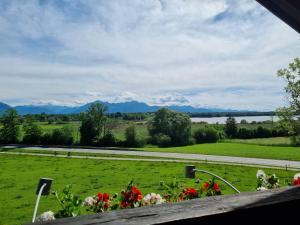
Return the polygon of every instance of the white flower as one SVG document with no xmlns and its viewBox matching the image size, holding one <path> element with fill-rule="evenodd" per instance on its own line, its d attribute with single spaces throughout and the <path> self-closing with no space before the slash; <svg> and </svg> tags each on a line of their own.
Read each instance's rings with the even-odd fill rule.
<svg viewBox="0 0 300 225">
<path fill-rule="evenodd" d="M 263 187 L 259 187 L 258 186 L 257 191 L 264 191 L 269 190 L 267 188 Z"/>
<path fill-rule="evenodd" d="M 266 177 L 266 175 L 264 171 L 262 170 L 258 170 L 256 176 L 258 179 L 261 179 Z"/>
<path fill-rule="evenodd" d="M 300 173 L 298 173 L 294 175 L 294 180 L 296 180 L 300 178 Z"/>
<path fill-rule="evenodd" d="M 152 194 L 146 194 L 148 195 L 144 196 L 144 202 L 147 204 L 161 204 L 165 202 L 165 201 L 161 196 L 160 194 L 150 193 Z"/>
<path fill-rule="evenodd" d="M 97 201 L 92 197 L 89 197 L 85 198 L 85 199 L 83 203 L 84 206 L 94 206 L 92 205 L 96 204 Z"/>
<path fill-rule="evenodd" d="M 39 214 L 38 221 L 40 222 L 44 222 L 51 221 L 55 220 L 55 217 L 53 212 L 52 211 L 49 211 L 45 212 L 40 215 Z"/>
<path fill-rule="evenodd" d="M 144 196 L 144 199 L 145 203 L 150 204 L 151 200 L 151 195 L 150 194 L 146 194 L 148 195 Z"/>
</svg>

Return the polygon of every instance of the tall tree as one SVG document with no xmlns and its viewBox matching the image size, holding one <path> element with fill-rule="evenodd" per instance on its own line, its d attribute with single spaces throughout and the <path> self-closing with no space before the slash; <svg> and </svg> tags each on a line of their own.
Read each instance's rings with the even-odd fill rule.
<svg viewBox="0 0 300 225">
<path fill-rule="evenodd" d="M 237 133 L 237 129 L 238 131 L 236 121 L 234 117 L 229 117 L 228 119 L 227 117 L 225 128 L 225 132 L 227 136 L 227 137 L 232 138 L 236 137 Z"/>
<path fill-rule="evenodd" d="M 278 70 L 277 75 L 285 80 L 287 84 L 285 88 L 287 95 L 287 99 L 289 103 L 289 107 L 285 107 L 277 109 L 277 114 L 280 119 L 279 124 L 289 130 L 289 133 L 292 139 L 295 144 L 300 144 L 300 59 L 296 58 L 293 62 L 289 64 L 288 68 Z"/>
<path fill-rule="evenodd" d="M 26 120 L 26 122 L 23 127 L 24 132 L 23 143 L 30 144 L 40 144 L 42 136 L 42 132 L 43 134 L 41 127 L 35 123 L 32 117 L 27 117 Z"/>
<path fill-rule="evenodd" d="M 83 114 L 81 114 L 81 119 L 82 123 L 80 129 L 81 139 L 81 143 L 84 144 L 92 144 L 96 142 L 99 142 L 105 133 L 105 129 L 107 120 L 106 112 L 107 114 L 107 107 L 104 105 L 100 103 L 93 103 L 89 108 L 87 112 Z"/>
<path fill-rule="evenodd" d="M 3 125 L 0 131 L 0 136 L 1 142 L 6 143 L 18 143 L 19 141 L 20 131 L 19 120 L 19 116 L 16 110 L 14 109 L 7 109 L 2 117 L 2 123 Z"/>
<path fill-rule="evenodd" d="M 175 145 L 184 145 L 189 144 L 191 136 L 191 121 L 188 115 L 186 114 L 172 111 L 166 108 L 161 108 L 155 113 L 153 118 L 149 121 L 148 126 L 149 133 L 152 137 L 154 139 L 158 136 L 163 135 L 168 137 L 172 140 L 170 144 Z"/>
</svg>

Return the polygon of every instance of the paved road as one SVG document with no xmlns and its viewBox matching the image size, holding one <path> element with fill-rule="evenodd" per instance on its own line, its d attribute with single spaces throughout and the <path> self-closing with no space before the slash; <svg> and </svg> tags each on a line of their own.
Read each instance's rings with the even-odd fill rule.
<svg viewBox="0 0 300 225">
<path fill-rule="evenodd" d="M 228 164 L 249 165 L 254 165 L 268 167 L 277 167 L 295 169 L 300 169 L 300 161 L 279 160 L 267 159 L 251 158 L 241 157 L 221 156 L 211 155 L 195 154 L 175 153 L 157 152 L 135 151 L 122 150 L 102 149 L 96 149 L 74 148 L 60 148 L 54 147 L 48 148 L 42 147 L 16 147 L 18 148 L 24 150 L 31 150 L 48 151 L 50 150 L 60 152 L 69 152 L 86 153 L 90 153 L 120 155 L 137 156 L 169 158 L 184 160 L 195 160 L 211 162 L 224 163 Z M 17 148 L 14 146 L 5 146 L 2 148 Z"/>
</svg>

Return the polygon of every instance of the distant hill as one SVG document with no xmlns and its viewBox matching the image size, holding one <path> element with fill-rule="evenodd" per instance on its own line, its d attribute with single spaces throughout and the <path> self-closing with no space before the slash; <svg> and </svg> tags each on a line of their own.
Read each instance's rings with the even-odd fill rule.
<svg viewBox="0 0 300 225">
<path fill-rule="evenodd" d="M 0 115 L 2 115 L 6 110 L 10 108 L 10 106 L 4 103 L 1 103 L 0 101 Z"/>
<path fill-rule="evenodd" d="M 96 101 L 77 107 L 73 107 L 53 105 L 47 104 L 49 105 L 28 105 L 18 106 L 14 107 L 20 115 L 33 114 L 39 114 L 43 113 L 50 114 L 75 114 L 87 111 L 90 105 L 96 102 L 102 103 L 108 107 L 108 112 L 111 113 L 121 112 L 122 113 L 129 113 L 142 112 L 140 113 L 149 112 L 154 112 L 158 110 L 162 106 L 151 106 L 145 103 L 140 102 L 136 101 L 131 101 L 119 103 L 112 103 L 100 101 Z M 172 110 L 180 112 L 200 113 L 203 112 L 237 112 L 237 110 L 222 109 L 214 108 L 198 108 L 191 106 L 183 106 L 174 105 L 170 106 L 166 106 Z M 8 105 L 0 102 L 0 113 L 11 107 Z"/>
</svg>

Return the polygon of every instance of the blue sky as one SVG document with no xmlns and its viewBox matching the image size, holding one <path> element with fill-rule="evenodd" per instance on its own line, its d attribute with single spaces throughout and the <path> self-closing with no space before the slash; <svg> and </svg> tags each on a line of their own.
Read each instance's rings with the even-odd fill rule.
<svg viewBox="0 0 300 225">
<path fill-rule="evenodd" d="M 0 101 L 13 105 L 28 104 L 54 104 L 77 105 L 96 100 L 115 102 L 135 100 L 157 105 L 181 104 L 205 107 L 217 107 L 237 109 L 270 110 L 285 105 L 284 82 L 276 76 L 276 71 L 284 67 L 295 58 L 300 56 L 300 35 L 293 30 L 253 0 L 113 0 L 103 0 L 27 1 L 1 0 L 0 8 Z"/>
</svg>

